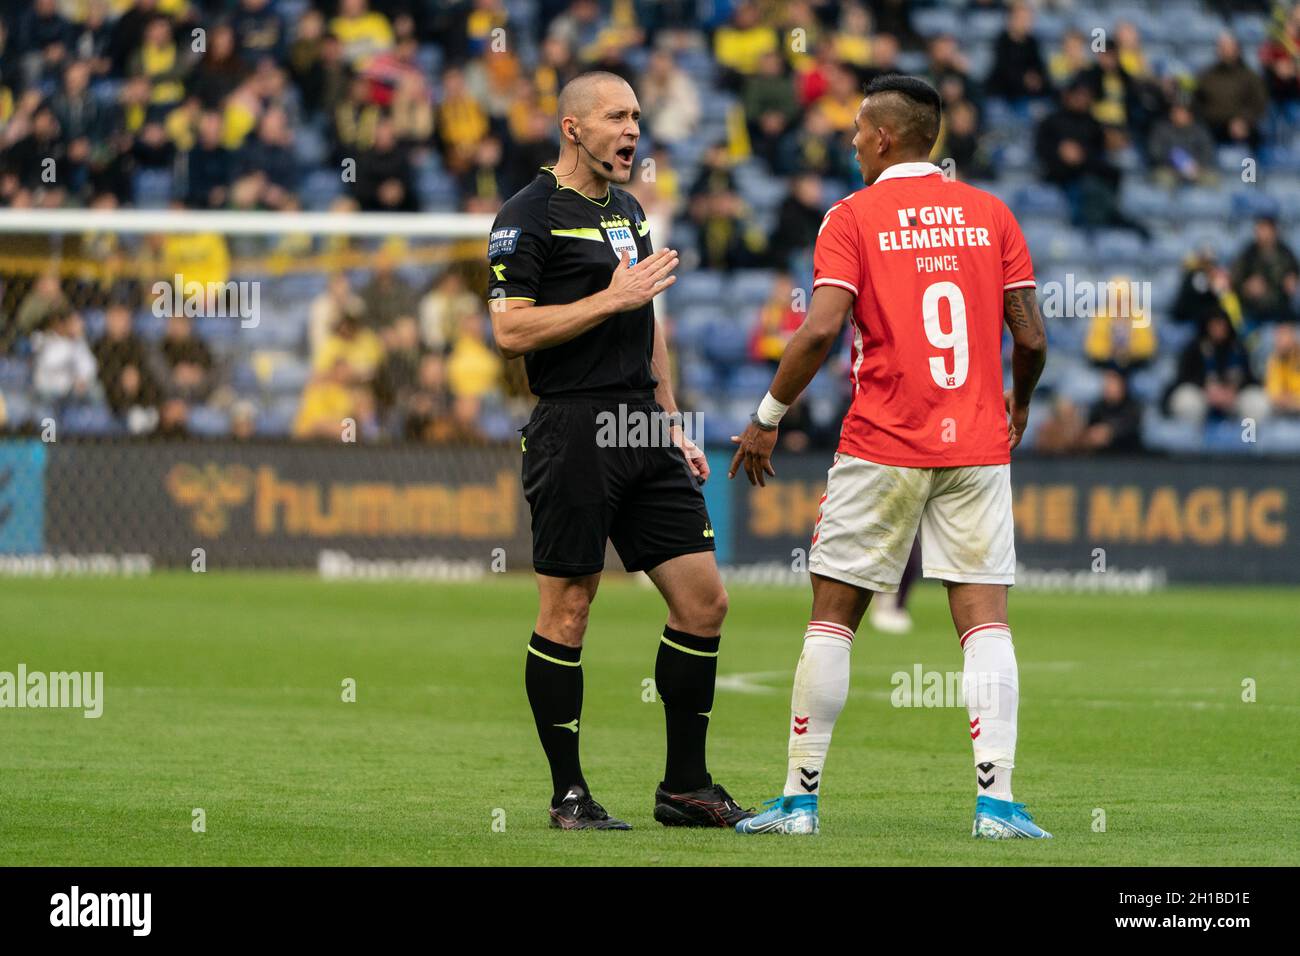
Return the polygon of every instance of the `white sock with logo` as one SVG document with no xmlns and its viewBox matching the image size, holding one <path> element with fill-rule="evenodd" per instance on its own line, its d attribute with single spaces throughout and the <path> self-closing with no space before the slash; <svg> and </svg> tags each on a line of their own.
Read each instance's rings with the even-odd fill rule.
<svg viewBox="0 0 1300 956">
<path fill-rule="evenodd" d="M 1003 623 L 989 623 L 970 628 L 960 638 L 964 653 L 963 692 L 967 706 L 977 779 L 977 794 L 1012 801 L 1011 781 L 1017 735 L 1018 689 L 1018 670 L 1010 628 Z"/>
<path fill-rule="evenodd" d="M 827 621 L 810 621 L 805 632 L 803 648 L 795 674 L 791 705 L 792 719 L 788 751 L 788 773 L 784 796 L 819 794 L 822 772 L 834 725 L 847 699 L 853 633 L 847 626 Z"/>
</svg>

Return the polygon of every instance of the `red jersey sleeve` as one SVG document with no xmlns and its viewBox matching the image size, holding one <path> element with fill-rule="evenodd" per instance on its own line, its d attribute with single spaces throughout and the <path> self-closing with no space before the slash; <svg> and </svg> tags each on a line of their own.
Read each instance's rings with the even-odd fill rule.
<svg viewBox="0 0 1300 956">
<path fill-rule="evenodd" d="M 827 212 L 819 229 L 814 252 L 814 289 L 823 285 L 834 285 L 851 291 L 855 296 L 859 293 L 862 277 L 861 237 L 854 214 L 847 202 L 841 201 L 832 206 Z"/>
<path fill-rule="evenodd" d="M 1000 237 L 1003 272 L 1003 289 L 1008 289 L 1032 287 L 1036 286 L 1031 258 L 1022 232 L 1014 216 L 1006 206 L 999 202 L 997 206 L 1000 220 Z"/>
</svg>

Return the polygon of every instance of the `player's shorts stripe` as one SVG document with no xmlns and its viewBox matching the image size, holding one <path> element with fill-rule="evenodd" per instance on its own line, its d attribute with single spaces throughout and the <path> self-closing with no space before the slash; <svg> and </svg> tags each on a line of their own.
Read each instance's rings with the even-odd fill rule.
<svg viewBox="0 0 1300 956">
<path fill-rule="evenodd" d="M 856 296 L 859 292 L 858 288 L 853 284 L 844 280 L 826 277 L 815 280 L 813 284 L 814 289 L 822 285 L 833 285 L 841 287 L 853 292 Z"/>
<path fill-rule="evenodd" d="M 1019 288 L 1036 287 L 1036 280 L 1030 279 L 1006 284 L 1004 286 L 1004 291 L 1007 290 Z"/>
<path fill-rule="evenodd" d="M 563 666 L 576 667 L 581 666 L 580 661 L 565 661 L 555 657 L 546 654 L 536 649 L 531 644 L 526 647 L 529 652 L 549 662 Z"/>
<path fill-rule="evenodd" d="M 663 643 L 681 652 L 695 656 L 706 657 L 718 657 L 719 651 L 707 652 L 693 649 L 677 643 L 664 636 L 661 639 Z"/>
<path fill-rule="evenodd" d="M 969 639 L 978 632 L 993 629 L 1003 630 L 1010 634 L 1010 629 L 1008 625 L 1000 623 L 988 623 L 975 626 L 969 629 L 960 637 L 959 642 L 963 648 Z"/>
</svg>

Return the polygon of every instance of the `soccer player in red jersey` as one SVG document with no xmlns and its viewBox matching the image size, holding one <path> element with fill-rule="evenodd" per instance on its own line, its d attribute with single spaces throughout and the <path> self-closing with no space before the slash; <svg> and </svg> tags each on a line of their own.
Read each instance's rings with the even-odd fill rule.
<svg viewBox="0 0 1300 956">
<path fill-rule="evenodd" d="M 1007 594 L 1015 569 L 1009 460 L 1026 427 L 1030 399 L 1045 362 L 1046 342 L 1029 254 L 1019 226 L 1004 203 L 984 191 L 947 178 L 928 158 L 939 133 L 941 100 L 925 81 L 894 74 L 871 82 L 857 115 L 854 145 L 866 187 L 830 206 L 819 231 L 814 254 L 814 289 L 807 318 L 787 347 L 768 393 L 738 442 L 729 476 L 743 468 L 751 483 L 764 486 L 781 416 L 813 379 L 852 313 L 851 400 L 808 554 L 814 601 L 794 681 L 787 781 L 782 797 L 768 802 L 769 810 L 736 826 L 739 832 L 815 833 L 822 772 L 833 726 L 847 698 L 851 642 L 874 592 L 895 592 L 919 527 L 925 577 L 943 580 L 964 659 L 963 686 L 976 767 L 975 837 L 1049 837 L 1012 798 L 1011 783 L 1017 731 L 1018 673 L 1007 612 Z M 1011 389 L 1004 393 L 1001 348 L 1004 321 L 1014 340 Z"/>
</svg>

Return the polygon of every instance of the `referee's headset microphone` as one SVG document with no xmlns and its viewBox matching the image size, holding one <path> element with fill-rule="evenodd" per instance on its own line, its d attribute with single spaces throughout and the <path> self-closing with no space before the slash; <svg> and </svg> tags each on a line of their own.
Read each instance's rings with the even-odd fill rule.
<svg viewBox="0 0 1300 956">
<path fill-rule="evenodd" d="M 586 151 L 589 156 L 603 167 L 606 172 L 613 172 L 614 167 L 610 162 L 602 160 L 595 156 L 591 152 L 581 141 L 576 132 L 575 127 L 571 126 L 566 130 L 577 146 Z"/>
</svg>

